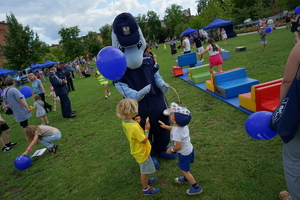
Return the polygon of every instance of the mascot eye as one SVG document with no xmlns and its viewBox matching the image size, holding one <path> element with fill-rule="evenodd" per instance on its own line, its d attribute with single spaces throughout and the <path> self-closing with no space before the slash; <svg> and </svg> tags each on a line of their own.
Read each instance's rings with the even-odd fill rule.
<svg viewBox="0 0 300 200">
<path fill-rule="evenodd" d="M 137 46 L 139 50 L 142 46 L 142 42 L 140 40 L 137 45 Z"/>
<path fill-rule="evenodd" d="M 125 52 L 125 48 L 123 46 L 119 46 L 119 49 L 124 53 Z"/>
</svg>

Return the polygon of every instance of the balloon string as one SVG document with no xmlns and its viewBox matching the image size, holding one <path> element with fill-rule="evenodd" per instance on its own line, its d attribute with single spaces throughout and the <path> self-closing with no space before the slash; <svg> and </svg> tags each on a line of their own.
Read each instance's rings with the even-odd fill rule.
<svg viewBox="0 0 300 200">
<path fill-rule="evenodd" d="M 176 90 L 171 86 L 169 86 L 172 90 L 173 88 L 173 90 L 177 96 L 178 100 L 178 104 L 181 104 L 180 98 Z"/>
</svg>

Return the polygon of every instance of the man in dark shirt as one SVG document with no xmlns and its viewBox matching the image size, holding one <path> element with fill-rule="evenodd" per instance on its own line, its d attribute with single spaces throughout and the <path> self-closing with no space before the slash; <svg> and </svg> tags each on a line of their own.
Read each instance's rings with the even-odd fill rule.
<svg viewBox="0 0 300 200">
<path fill-rule="evenodd" d="M 76 117 L 75 113 L 76 112 L 71 110 L 71 104 L 70 100 L 68 96 L 68 91 L 66 87 L 67 82 L 65 74 L 63 69 L 64 67 L 64 62 L 59 62 L 57 69 L 54 65 L 53 65 L 49 67 L 50 72 L 49 77 L 49 79 L 52 85 L 57 96 L 59 96 L 61 104 L 62 116 L 65 118 L 72 118 Z"/>
</svg>

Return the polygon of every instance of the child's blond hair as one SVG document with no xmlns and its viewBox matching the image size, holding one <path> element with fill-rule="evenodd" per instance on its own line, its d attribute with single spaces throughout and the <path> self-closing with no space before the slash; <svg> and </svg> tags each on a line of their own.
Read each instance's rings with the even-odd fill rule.
<svg viewBox="0 0 300 200">
<path fill-rule="evenodd" d="M 41 98 L 38 94 L 34 94 L 34 96 L 33 97 L 35 101 L 41 100 Z"/>
<path fill-rule="evenodd" d="M 134 117 L 138 114 L 138 105 L 137 100 L 128 98 L 121 100 L 117 107 L 117 116 L 122 119 L 130 119 Z"/>
</svg>

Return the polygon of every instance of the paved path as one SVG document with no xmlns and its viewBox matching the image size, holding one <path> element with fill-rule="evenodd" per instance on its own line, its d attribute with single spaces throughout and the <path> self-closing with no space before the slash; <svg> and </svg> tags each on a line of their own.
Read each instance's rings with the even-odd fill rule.
<svg viewBox="0 0 300 200">
<path fill-rule="evenodd" d="M 259 33 L 256 31 L 252 31 L 254 32 L 250 32 L 237 34 L 237 36 L 249 35 L 250 34 Z M 276 29 L 281 29 L 287 27 L 285 26 L 279 26 L 281 27 L 276 27 Z"/>
</svg>

